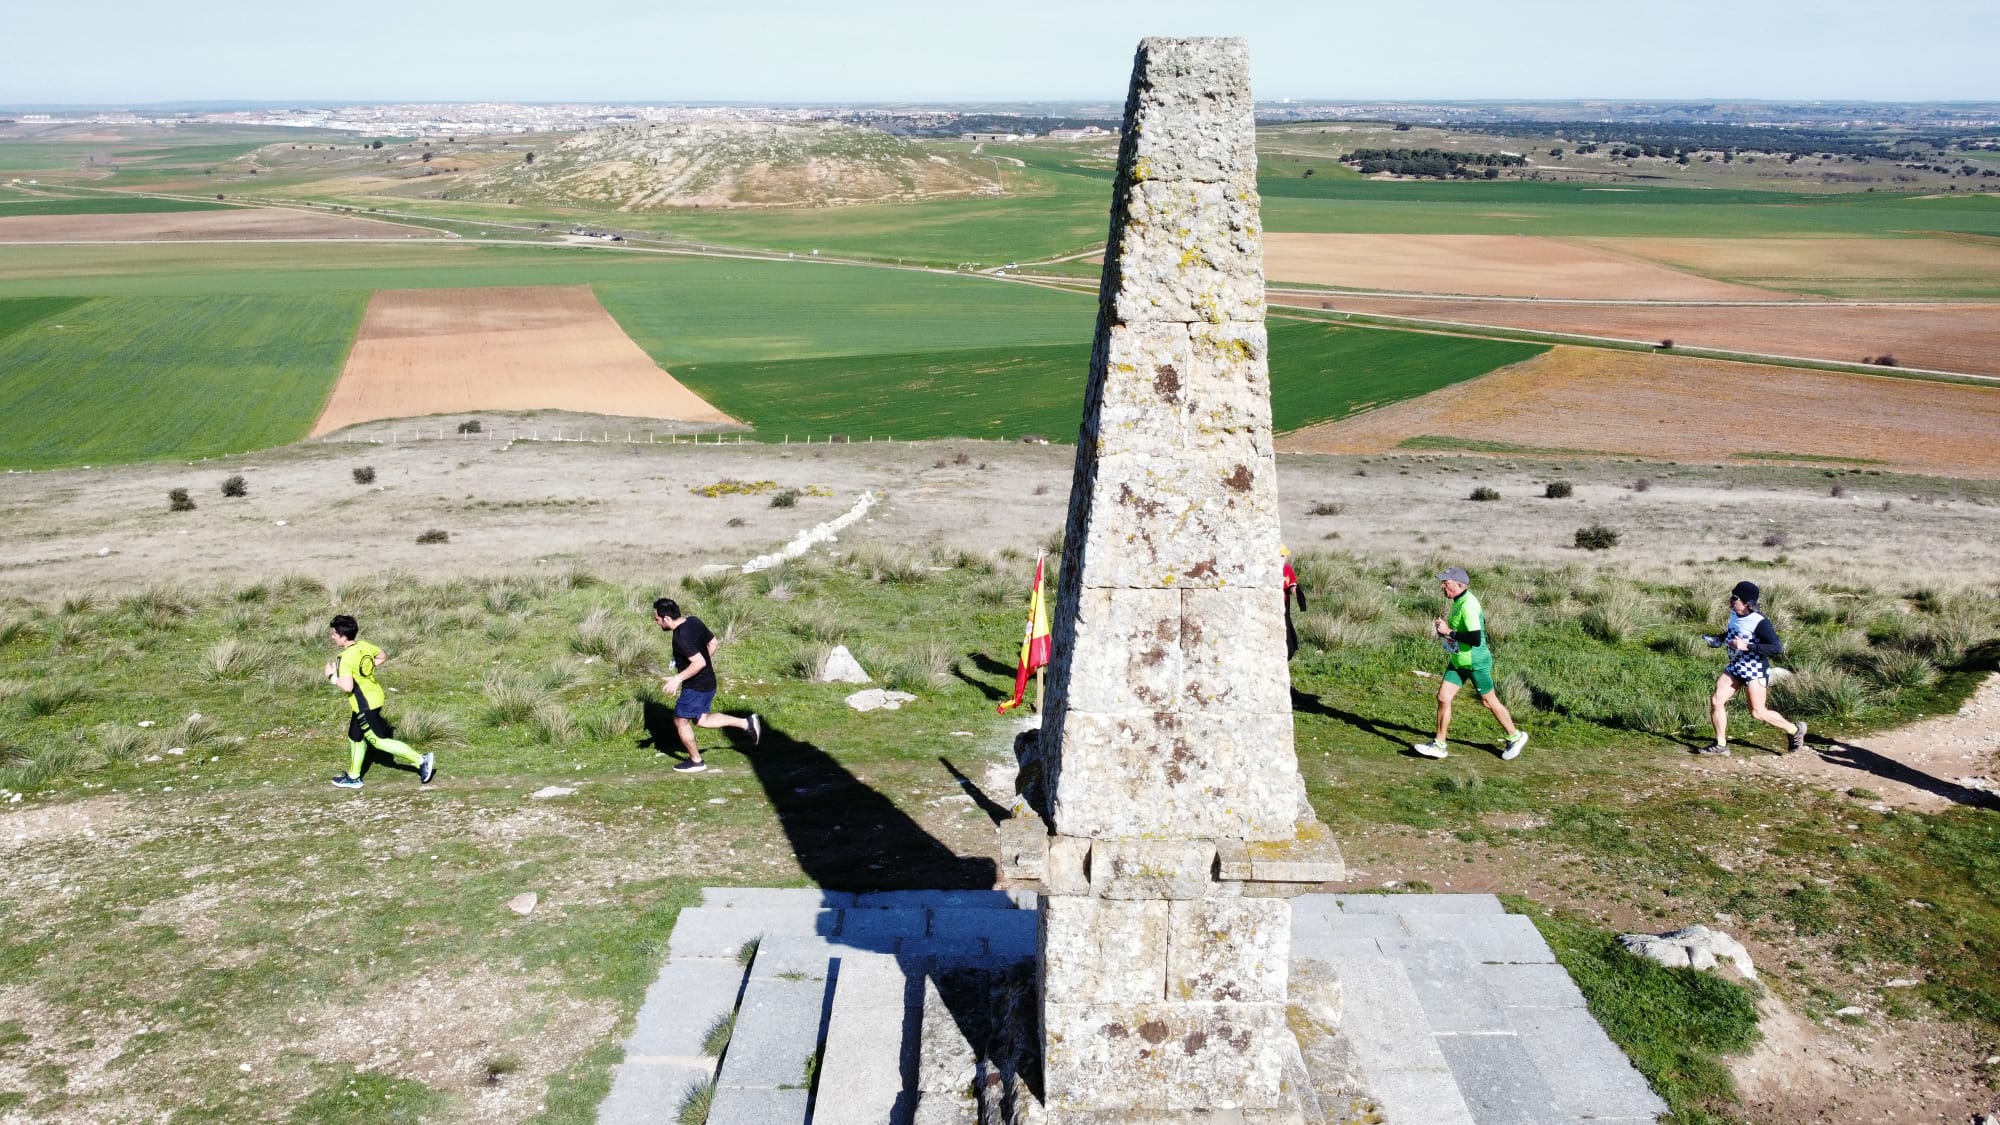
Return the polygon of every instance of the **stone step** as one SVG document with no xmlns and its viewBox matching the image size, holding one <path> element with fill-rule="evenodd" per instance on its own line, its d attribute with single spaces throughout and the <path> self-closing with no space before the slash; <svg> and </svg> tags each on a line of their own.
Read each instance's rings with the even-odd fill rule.
<svg viewBox="0 0 2000 1125">
<path fill-rule="evenodd" d="M 1528 918 L 1506 913 L 1496 898 L 1482 895 L 1312 895 L 1294 901 L 1294 957 L 1327 961 L 1341 982 L 1345 1011 L 1341 1024 L 1369 1090 L 1379 1098 L 1387 1122 L 1470 1122 L 1474 1125 L 1555 1125 L 1654 1122 L 1667 1108 L 1588 1012 L 1582 996 Z M 1438 1080 L 1438 1064 L 1443 1064 L 1451 1085 Z"/>
<path fill-rule="evenodd" d="M 706 891 L 702 906 L 683 911 L 670 940 L 670 957 L 645 1002 L 598 1119 L 605 1125 L 674 1120 L 687 1091 L 714 1080 L 711 1125 L 780 1122 L 843 1125 L 961 1121 L 970 1103 L 959 1088 L 967 1059 L 921 1058 L 926 1000 L 938 971 L 962 964 L 992 967 L 1035 955 L 1038 918 L 1032 897 L 994 892 L 897 892 L 855 896 L 815 891 L 750 889 Z M 1335 1116 L 1334 1100 L 1358 1087 L 1376 1102 L 1389 1125 L 1633 1125 L 1655 1121 L 1667 1108 L 1590 1016 L 1581 995 L 1527 918 L 1508 913 L 1487 895 L 1309 895 L 1293 900 L 1293 956 L 1304 1000 L 1312 972 L 1329 972 L 1334 987 L 1317 992 L 1338 1030 L 1319 1059 L 1339 1064 L 1308 1075 Z M 720 1068 L 700 1050 L 711 1026 L 734 1009 L 737 1023 Z M 819 1050 L 817 1089 L 807 1090 L 806 1061 Z M 745 942 L 758 941 L 748 968 L 737 961 Z M 926 1095 L 926 1074 L 943 1079 Z"/>
</svg>

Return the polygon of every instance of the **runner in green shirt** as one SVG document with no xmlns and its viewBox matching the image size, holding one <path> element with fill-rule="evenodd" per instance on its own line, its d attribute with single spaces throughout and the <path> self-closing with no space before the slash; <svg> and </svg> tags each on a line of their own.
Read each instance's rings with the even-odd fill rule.
<svg viewBox="0 0 2000 1125">
<path fill-rule="evenodd" d="M 343 614 L 335 616 L 330 623 L 330 638 L 339 651 L 337 658 L 325 665 L 324 672 L 330 684 L 349 697 L 351 717 L 349 722 L 350 768 L 331 780 L 337 788 L 360 789 L 367 751 L 372 747 L 417 770 L 421 783 L 428 784 L 434 776 L 435 768 L 432 753 L 418 754 L 412 747 L 393 738 L 393 730 L 380 713 L 386 695 L 375 674 L 387 660 L 387 652 L 369 642 L 358 639 L 358 624 L 353 616 Z"/>
<path fill-rule="evenodd" d="M 1484 625 L 1482 608 L 1477 598 L 1469 592 L 1469 576 L 1463 568 L 1451 567 L 1439 574 L 1440 585 L 1450 602 L 1449 615 L 1435 619 L 1433 629 L 1450 655 L 1438 696 L 1436 736 L 1433 741 L 1416 744 L 1413 750 L 1424 757 L 1442 759 L 1448 756 L 1446 741 L 1451 720 L 1453 699 L 1468 678 L 1473 684 L 1480 701 L 1495 716 L 1508 736 L 1500 757 L 1505 761 L 1518 757 L 1529 736 L 1517 729 L 1506 706 L 1499 699 L 1492 676 L 1492 655 Z"/>
</svg>

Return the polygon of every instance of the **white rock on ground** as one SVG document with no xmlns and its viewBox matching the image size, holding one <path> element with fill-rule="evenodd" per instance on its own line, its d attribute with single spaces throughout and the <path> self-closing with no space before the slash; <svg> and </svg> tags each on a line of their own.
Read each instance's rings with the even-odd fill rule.
<svg viewBox="0 0 2000 1125">
<path fill-rule="evenodd" d="M 868 712 L 880 709 L 897 710 L 905 703 L 914 701 L 916 697 L 908 693 L 877 688 L 873 688 L 851 694 L 844 700 L 851 709 L 863 712 Z"/>
<path fill-rule="evenodd" d="M 871 682 L 871 678 L 846 646 L 836 644 L 823 660 L 815 678 L 817 682 L 865 684 Z"/>
<path fill-rule="evenodd" d="M 571 795 L 577 791 L 573 787 L 550 785 L 532 793 L 531 797 L 539 799 L 547 799 Z"/>
<path fill-rule="evenodd" d="M 1698 924 L 1662 934 L 1624 934 L 1618 939 L 1628 951 L 1669 967 L 1689 967 L 1705 971 L 1713 970 L 1721 960 L 1728 960 L 1745 980 L 1757 980 L 1753 963 L 1746 949 L 1728 934 Z"/>
<path fill-rule="evenodd" d="M 508 908 L 520 916 L 527 916 L 534 911 L 538 903 L 538 894 L 534 892 L 525 892 L 510 899 L 507 904 Z"/>
</svg>

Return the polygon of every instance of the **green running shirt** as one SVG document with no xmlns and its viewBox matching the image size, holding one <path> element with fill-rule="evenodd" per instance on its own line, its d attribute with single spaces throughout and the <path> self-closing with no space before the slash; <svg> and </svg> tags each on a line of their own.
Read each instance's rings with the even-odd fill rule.
<svg viewBox="0 0 2000 1125">
<path fill-rule="evenodd" d="M 1447 616 L 1447 627 L 1454 634 L 1478 631 L 1482 636 L 1478 646 L 1467 646 L 1461 642 L 1450 658 L 1450 667 L 1468 669 L 1478 662 L 1491 661 L 1491 653 L 1484 630 L 1482 606 L 1476 597 L 1468 590 L 1453 601 Z"/>
</svg>

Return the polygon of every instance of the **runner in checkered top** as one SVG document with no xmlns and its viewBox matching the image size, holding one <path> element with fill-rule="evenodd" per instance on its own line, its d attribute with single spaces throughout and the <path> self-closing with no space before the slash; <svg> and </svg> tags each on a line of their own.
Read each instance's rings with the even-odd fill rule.
<svg viewBox="0 0 2000 1125">
<path fill-rule="evenodd" d="M 1718 679 L 1711 701 L 1711 715 L 1715 732 L 1715 743 L 1696 752 L 1708 755 L 1728 755 L 1726 705 L 1739 689 L 1747 695 L 1752 716 L 1789 734 L 1787 754 L 1803 748 L 1808 726 L 1802 721 L 1792 722 L 1766 704 L 1771 660 L 1785 650 L 1770 621 L 1757 609 L 1761 590 L 1751 581 L 1738 582 L 1730 595 L 1730 619 L 1724 635 L 1704 637 L 1711 646 L 1725 649 L 1729 660 Z"/>
</svg>

